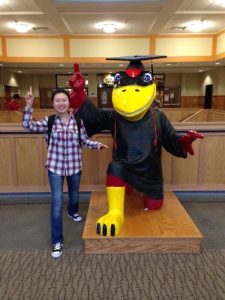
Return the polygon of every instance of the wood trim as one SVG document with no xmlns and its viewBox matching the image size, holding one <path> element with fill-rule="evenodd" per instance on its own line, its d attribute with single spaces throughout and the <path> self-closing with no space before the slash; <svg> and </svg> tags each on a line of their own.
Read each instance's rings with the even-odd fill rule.
<svg viewBox="0 0 225 300">
<path fill-rule="evenodd" d="M 215 36 L 213 37 L 212 52 L 212 56 L 215 57 L 216 57 L 217 43 L 217 37 Z"/>
<path fill-rule="evenodd" d="M 65 36 L 64 39 L 64 54 L 65 58 L 69 58 L 68 59 L 70 58 L 70 38 L 69 36 Z"/>
<path fill-rule="evenodd" d="M 12 182 L 12 186 L 18 186 L 18 179 L 17 174 L 18 174 L 17 170 L 16 157 L 15 144 L 15 140 L 13 136 L 11 136 L 10 139 L 10 157 L 11 155 L 10 167 L 12 176 L 11 180 Z"/>
<path fill-rule="evenodd" d="M 39 154 L 40 152 L 40 157 L 41 159 L 40 164 L 44 166 L 45 165 L 44 152 L 44 148 L 46 144 L 44 146 L 44 142 L 47 143 L 43 140 L 45 139 L 41 136 L 39 138 L 38 136 L 38 141 L 37 145 Z M 40 168 L 39 179 L 40 185 L 43 186 L 45 185 L 45 181 L 44 170 L 46 169 Z"/>
<path fill-rule="evenodd" d="M 155 55 L 156 51 L 156 38 L 155 37 L 151 37 L 150 40 L 150 55 Z"/>
<path fill-rule="evenodd" d="M 205 144 L 205 140 L 203 140 L 199 147 L 200 147 L 199 152 L 199 159 L 198 174 L 198 184 L 201 185 L 203 184 L 204 166 L 204 161 L 200 159 L 200 158 L 204 157 L 205 153 L 204 144 Z"/>
<path fill-rule="evenodd" d="M 223 59 L 225 56 L 225 50 L 224 52 L 217 54 L 215 58 L 216 60 Z"/>
<path fill-rule="evenodd" d="M 196 39 L 203 38 L 212 38 L 216 35 L 214 34 L 193 34 L 189 33 L 191 34 L 167 34 L 169 35 L 165 34 L 155 35 L 156 38 L 163 38 L 161 39 L 168 38 L 183 38 L 187 39 L 192 38 L 198 38 Z"/>
<path fill-rule="evenodd" d="M 187 122 L 191 119 L 204 111 L 204 109 L 202 109 L 198 111 L 190 116 L 189 116 L 186 118 L 182 120 L 182 124 L 183 122 Z"/>
<path fill-rule="evenodd" d="M 23 38 L 30 39 L 57 39 L 61 38 L 62 39 L 66 36 L 64 35 L 38 35 L 40 34 L 36 35 L 32 35 L 28 34 L 27 35 L 23 34 L 24 35 L 19 34 L 21 35 L 5 35 L 1 37 L 4 37 L 6 39 L 25 39 Z"/>
<path fill-rule="evenodd" d="M 149 39 L 150 45 L 149 50 L 149 54 L 155 54 L 155 44 L 157 39 L 172 39 L 183 38 L 188 39 L 193 38 L 197 39 L 202 38 L 212 38 L 213 42 L 211 55 L 207 56 L 187 56 L 179 57 L 175 56 L 159 60 L 162 62 L 174 62 L 205 61 L 214 61 L 225 57 L 225 52 L 216 55 L 216 50 L 217 40 L 220 35 L 225 32 L 221 32 L 217 34 L 205 34 L 207 35 L 200 34 L 170 35 L 106 35 L 102 36 L 102 35 L 43 35 L 0 35 L 2 39 L 2 58 L 3 62 L 62 62 L 62 58 L 64 62 L 73 62 L 74 57 L 70 56 L 69 49 L 69 44 L 71 40 L 82 39 L 97 39 L 101 40 L 108 39 Z M 7 56 L 6 40 L 9 39 L 25 39 L 23 38 L 30 39 L 61 39 L 64 43 L 64 55 L 61 57 L 54 57 L 56 58 L 48 57 L 11 57 Z M 105 58 L 79 57 L 77 61 L 81 63 L 96 63 L 94 62 L 102 63 Z"/>
<path fill-rule="evenodd" d="M 128 35 L 110 34 L 104 34 L 104 36 L 102 35 L 78 35 L 70 36 L 70 39 L 147 39 L 151 38 L 151 36 L 143 34 L 144 35 Z"/>
<path fill-rule="evenodd" d="M 2 60 L 4 61 L 7 56 L 7 52 L 6 41 L 6 37 L 4 36 L 2 36 Z"/>
<path fill-rule="evenodd" d="M 221 30 L 218 34 L 217 32 L 217 36 L 216 34 L 217 37 L 224 34 L 225 33 L 225 29 Z"/>
</svg>

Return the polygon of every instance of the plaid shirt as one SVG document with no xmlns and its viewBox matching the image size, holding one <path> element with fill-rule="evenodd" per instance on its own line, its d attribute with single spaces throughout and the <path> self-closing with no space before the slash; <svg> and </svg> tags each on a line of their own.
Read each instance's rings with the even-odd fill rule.
<svg viewBox="0 0 225 300">
<path fill-rule="evenodd" d="M 49 143 L 48 150 L 46 166 L 50 171 L 58 175 L 65 176 L 70 176 L 75 174 L 82 170 L 82 150 L 79 144 L 78 127 L 74 116 L 71 112 L 68 125 L 63 124 L 59 115 L 56 116 L 52 129 L 51 135 Z M 33 121 L 32 118 L 33 109 L 25 108 L 23 112 L 23 119 L 22 123 L 23 127 L 33 132 L 44 132 L 47 141 L 48 125 L 48 116 L 42 119 L 37 121 Z M 97 149 L 97 146 L 101 143 L 89 140 L 84 126 L 81 119 L 81 124 L 80 133 L 82 145 L 87 148 Z"/>
</svg>

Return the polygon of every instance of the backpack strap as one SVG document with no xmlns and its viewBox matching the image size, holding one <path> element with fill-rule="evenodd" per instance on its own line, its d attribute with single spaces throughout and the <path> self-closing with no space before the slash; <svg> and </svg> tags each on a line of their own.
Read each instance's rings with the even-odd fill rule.
<svg viewBox="0 0 225 300">
<path fill-rule="evenodd" d="M 76 121 L 78 128 L 78 130 L 79 144 L 82 149 L 82 143 L 80 130 L 81 126 L 81 118 L 78 114 L 74 114 L 74 117 Z"/>
<path fill-rule="evenodd" d="M 48 125 L 47 123 L 48 127 L 48 138 L 47 143 L 49 146 L 50 138 L 51 134 L 53 125 L 55 120 L 55 116 L 57 115 L 53 114 L 55 115 L 50 115 L 48 118 Z"/>
<path fill-rule="evenodd" d="M 56 115 L 55 114 L 48 117 L 48 139 L 47 141 L 49 146 L 50 138 L 51 134 L 53 125 L 55 120 Z M 78 130 L 79 144 L 82 149 L 82 143 L 80 130 L 81 126 L 81 119 L 79 115 L 74 114 L 75 119 L 78 127 Z"/>
</svg>

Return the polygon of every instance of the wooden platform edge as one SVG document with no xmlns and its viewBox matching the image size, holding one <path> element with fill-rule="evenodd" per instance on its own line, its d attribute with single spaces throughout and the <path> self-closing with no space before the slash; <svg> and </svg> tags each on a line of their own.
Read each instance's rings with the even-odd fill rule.
<svg viewBox="0 0 225 300">
<path fill-rule="evenodd" d="M 105 254 L 140 253 L 185 253 L 200 253 L 200 239 L 196 238 L 185 240 L 185 239 L 177 241 L 172 239 L 168 240 L 160 239 L 155 240 L 143 239 L 118 239 L 112 240 L 112 238 L 108 239 L 102 238 L 104 239 L 85 239 L 84 242 L 85 254 Z"/>
<path fill-rule="evenodd" d="M 168 235 L 162 234 L 151 233 L 135 231 L 135 234 L 130 235 L 130 230 L 121 230 L 121 234 L 115 237 L 105 237 L 97 235 L 95 231 L 95 222 L 97 221 L 97 217 L 100 216 L 106 212 L 106 196 L 104 192 L 95 192 L 92 196 L 89 205 L 87 217 L 83 233 L 84 247 L 85 254 L 110 254 L 133 253 L 200 253 L 200 244 L 203 237 L 201 233 L 193 221 L 179 201 L 173 193 L 167 191 L 167 199 L 170 198 L 170 203 L 166 205 L 164 209 L 158 212 L 158 217 L 156 212 L 155 217 L 150 217 L 151 223 L 154 218 L 156 221 L 159 216 L 164 217 L 164 222 L 171 224 L 166 221 L 170 220 L 174 229 L 179 225 L 184 227 L 183 235 L 181 231 L 175 230 L 173 235 L 169 230 Z M 142 206 L 137 207 L 137 201 L 134 209 L 138 209 L 138 219 L 143 218 L 143 210 Z M 133 228 L 132 223 L 127 222 L 126 229 Z M 178 223 L 176 215 L 178 212 L 180 213 L 178 220 L 182 223 Z M 128 219 L 134 220 L 134 215 L 130 218 L 128 214 Z M 151 227 L 153 224 L 146 223 L 144 224 Z M 132 202 L 128 201 L 129 208 L 130 207 Z M 173 208 L 177 206 L 177 213 Z M 159 223 L 161 226 L 161 221 Z M 170 226 L 168 228 L 170 231 Z"/>
</svg>

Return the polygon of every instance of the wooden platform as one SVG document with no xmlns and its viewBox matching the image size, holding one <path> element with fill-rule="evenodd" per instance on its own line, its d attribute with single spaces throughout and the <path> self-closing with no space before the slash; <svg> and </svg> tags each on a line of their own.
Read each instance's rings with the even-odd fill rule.
<svg viewBox="0 0 225 300">
<path fill-rule="evenodd" d="M 133 193 L 125 198 L 125 221 L 119 235 L 115 237 L 104 237 L 96 234 L 96 223 L 97 219 L 108 211 L 107 206 L 106 192 L 94 192 L 91 198 L 88 212 L 83 234 L 86 254 L 115 253 L 199 253 L 202 235 L 176 197 L 172 192 L 166 192 L 163 207 L 158 211 L 144 211 L 140 193 Z"/>
</svg>

